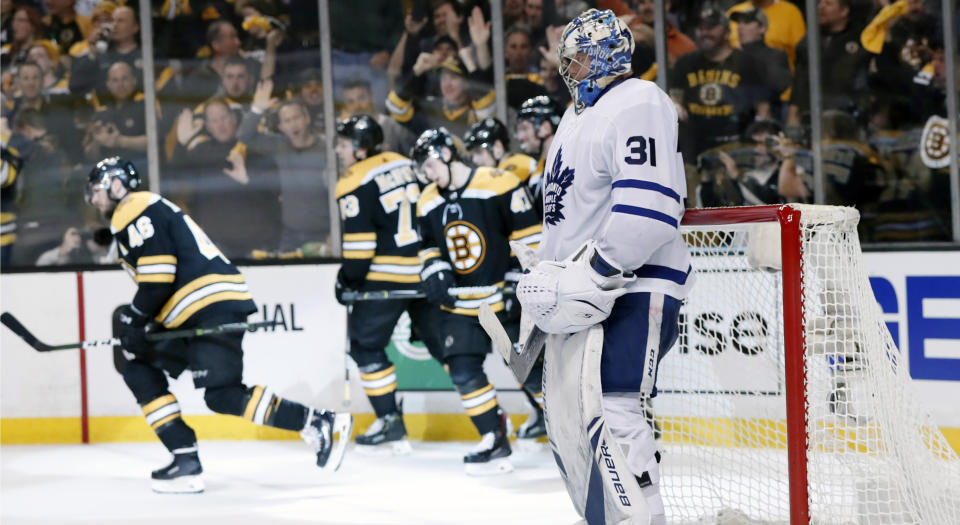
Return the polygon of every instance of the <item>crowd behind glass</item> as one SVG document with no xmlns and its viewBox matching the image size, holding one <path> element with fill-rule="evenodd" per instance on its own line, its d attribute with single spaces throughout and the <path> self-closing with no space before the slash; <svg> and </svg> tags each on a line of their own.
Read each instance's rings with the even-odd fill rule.
<svg viewBox="0 0 960 525">
<path fill-rule="evenodd" d="M 571 100 L 558 74 L 555 50 L 564 24 L 586 8 L 611 9 L 628 23 L 635 39 L 634 74 L 650 81 L 663 74 L 681 120 L 681 150 L 687 165 L 688 207 L 813 202 L 809 62 L 804 6 L 781 0 L 666 1 L 666 65 L 656 64 L 654 0 L 502 0 L 503 56 L 493 54 L 490 4 L 485 0 L 358 0 L 330 2 L 332 86 L 324 86 L 317 0 L 154 0 L 150 12 L 157 129 L 147 131 L 138 4 L 103 0 L 2 0 L 3 266 L 112 262 L 101 233 L 102 219 L 82 202 L 86 175 L 97 160 L 114 154 L 126 157 L 146 173 L 148 141 L 156 141 L 159 156 L 159 192 L 191 214 L 229 258 L 244 259 L 331 256 L 338 239 L 331 238 L 331 197 L 324 120 L 324 89 L 332 89 L 336 119 L 362 114 L 374 115 L 385 132 L 384 150 L 406 154 L 421 131 L 441 125 L 460 136 L 476 121 L 496 115 L 497 97 L 505 97 L 508 129 L 514 132 L 516 110 L 529 97 L 545 94 L 564 106 Z M 941 150 L 946 115 L 946 68 L 941 7 L 939 0 L 819 0 L 817 7 L 822 95 L 822 152 L 826 203 L 856 206 L 862 214 L 860 233 L 864 242 L 952 240 L 949 167 Z M 506 92 L 495 90 L 494 61 L 505 63 Z"/>
</svg>

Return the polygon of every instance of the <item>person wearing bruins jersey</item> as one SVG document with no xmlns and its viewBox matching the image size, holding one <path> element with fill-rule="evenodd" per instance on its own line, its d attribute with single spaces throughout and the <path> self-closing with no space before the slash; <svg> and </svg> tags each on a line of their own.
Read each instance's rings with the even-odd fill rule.
<svg viewBox="0 0 960 525">
<path fill-rule="evenodd" d="M 516 135 L 521 142 L 521 149 L 526 153 L 537 159 L 537 167 L 527 180 L 527 184 L 533 197 L 538 214 L 542 217 L 542 176 L 544 171 L 547 154 L 564 112 L 564 108 L 547 96 L 542 95 L 528 99 L 522 104 L 517 116 Z"/>
<path fill-rule="evenodd" d="M 496 392 L 484 373 L 482 364 L 492 343 L 478 322 L 479 305 L 487 302 L 494 312 L 503 312 L 505 305 L 503 293 L 499 290 L 481 294 L 452 296 L 449 292 L 451 287 L 504 286 L 506 272 L 514 266 L 509 241 L 515 240 L 535 248 L 539 242 L 542 228 L 526 188 L 514 174 L 492 168 L 473 166 L 458 140 L 442 127 L 425 131 L 414 146 L 412 156 L 417 168 L 431 183 L 421 193 L 417 209 L 422 244 L 420 252 L 422 287 L 429 300 L 442 306 L 443 313 L 439 320 L 440 334 L 444 342 L 442 361 L 461 397 L 463 406 L 482 437 L 479 447 L 464 457 L 467 474 L 490 474 L 513 470 L 507 457 L 511 454 L 505 415 L 498 405 Z"/>
<path fill-rule="evenodd" d="M 120 367 L 124 381 L 135 397 L 151 427 L 175 459 L 168 466 L 151 473 L 155 492 L 199 492 L 203 490 L 195 433 L 183 420 L 177 400 L 169 390 L 165 373 L 175 378 L 189 368 L 196 388 L 205 388 L 204 401 L 213 412 L 244 417 L 258 424 L 302 432 L 301 436 L 315 449 L 318 466 L 338 469 L 353 424 L 351 415 L 311 408 L 276 395 L 266 386 L 247 387 L 242 381 L 243 331 L 173 341 L 169 344 L 152 344 L 145 338 L 152 321 L 160 328 L 197 328 L 244 321 L 256 308 L 243 277 L 190 217 L 160 195 L 140 190 L 142 180 L 133 164 L 117 156 L 101 160 L 90 172 L 86 194 L 87 202 L 95 206 L 110 220 L 110 228 L 121 255 L 121 264 L 138 286 L 132 302 L 118 309 L 119 336 L 126 360 Z M 338 431 L 340 439 L 334 447 L 333 438 Z"/>
<path fill-rule="evenodd" d="M 338 122 L 335 150 L 344 173 L 336 185 L 336 193 L 342 220 L 342 250 L 344 261 L 337 275 L 336 298 L 343 305 L 342 292 L 347 289 L 364 291 L 417 288 L 420 282 L 419 239 L 415 222 L 415 206 L 421 190 L 410 160 L 399 154 L 379 151 L 383 140 L 382 130 L 373 116 L 356 115 Z M 365 433 L 356 437 L 356 443 L 365 448 L 383 446 L 398 454 L 407 454 L 410 449 L 400 407 L 396 400 L 397 381 L 396 368 L 384 351 L 404 310 L 408 312 L 414 329 L 421 337 L 432 355 L 438 356 L 439 342 L 429 323 L 437 314 L 437 308 L 422 299 L 387 301 L 362 301 L 353 305 L 348 318 L 348 335 L 350 342 L 350 355 L 358 367 L 363 388 L 376 414 L 376 420 Z"/>
<path fill-rule="evenodd" d="M 500 170 L 512 172 L 523 183 L 527 182 L 533 174 L 543 170 L 537 160 L 525 154 L 509 154 L 509 134 L 506 127 L 497 119 L 491 117 L 475 123 L 464 136 L 464 145 L 474 164 L 480 167 L 495 167 Z M 543 416 L 542 389 L 540 378 L 542 377 L 542 361 L 537 362 L 523 391 L 534 410 L 533 415 L 525 421 L 517 431 L 516 436 L 520 439 L 535 439 L 546 435 L 545 421 Z M 514 341 L 519 340 L 520 326 L 520 305 L 511 299 L 507 299 L 504 317 L 504 328 Z M 516 271 L 507 273 L 507 280 L 514 286 L 521 272 Z"/>
</svg>

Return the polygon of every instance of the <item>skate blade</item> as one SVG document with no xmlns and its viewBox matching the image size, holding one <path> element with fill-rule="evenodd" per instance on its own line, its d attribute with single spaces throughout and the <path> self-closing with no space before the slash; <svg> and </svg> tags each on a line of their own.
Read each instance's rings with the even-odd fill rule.
<svg viewBox="0 0 960 525">
<path fill-rule="evenodd" d="M 329 459 L 323 469 L 332 472 L 338 470 L 345 454 L 346 448 L 350 441 L 352 433 L 354 421 L 352 415 L 347 413 L 337 413 L 333 424 L 332 435 L 337 435 Z"/>
<path fill-rule="evenodd" d="M 205 488 L 202 478 L 198 475 L 194 476 L 184 476 L 168 480 L 153 480 L 151 487 L 154 492 L 168 494 L 202 493 Z"/>
<path fill-rule="evenodd" d="M 513 442 L 512 447 L 515 452 L 523 454 L 535 454 L 548 451 L 548 441 L 543 437 L 533 439 L 524 439 L 518 438 Z"/>
<path fill-rule="evenodd" d="M 513 466 L 509 459 L 505 458 L 498 458 L 485 463 L 464 463 L 466 474 L 470 476 L 495 476 L 509 473 L 513 471 Z"/>
<path fill-rule="evenodd" d="M 379 457 L 402 456 L 411 454 L 412 450 L 409 440 L 405 439 L 402 440 L 389 442 L 376 445 L 357 445 L 354 449 L 357 453 L 369 457 Z"/>
</svg>

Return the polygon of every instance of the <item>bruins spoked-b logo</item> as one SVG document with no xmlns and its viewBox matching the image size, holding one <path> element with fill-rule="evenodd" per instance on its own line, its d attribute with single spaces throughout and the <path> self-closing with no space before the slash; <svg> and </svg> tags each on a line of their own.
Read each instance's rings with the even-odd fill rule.
<svg viewBox="0 0 960 525">
<path fill-rule="evenodd" d="M 450 223 L 445 227 L 444 231 L 447 250 L 455 271 L 461 274 L 468 274 L 477 269 L 485 257 L 485 240 L 478 228 L 469 222 L 458 220 Z"/>
<path fill-rule="evenodd" d="M 949 121 L 942 117 L 933 114 L 928 120 L 922 132 L 921 145 L 921 158 L 925 166 L 932 169 L 937 169 L 949 166 L 951 146 L 951 140 L 949 132 Z"/>
</svg>

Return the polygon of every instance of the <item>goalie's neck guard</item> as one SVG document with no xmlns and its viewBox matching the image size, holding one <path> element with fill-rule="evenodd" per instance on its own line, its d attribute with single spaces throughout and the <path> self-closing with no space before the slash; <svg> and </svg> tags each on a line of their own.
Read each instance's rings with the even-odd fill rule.
<svg viewBox="0 0 960 525">
<path fill-rule="evenodd" d="M 634 42 L 631 32 L 624 22 L 615 16 L 611 10 L 599 11 L 591 8 L 567 24 L 562 35 L 558 50 L 560 65 L 560 74 L 571 94 L 577 115 L 594 104 L 605 88 L 622 75 L 631 73 L 631 59 L 634 48 Z"/>
</svg>

